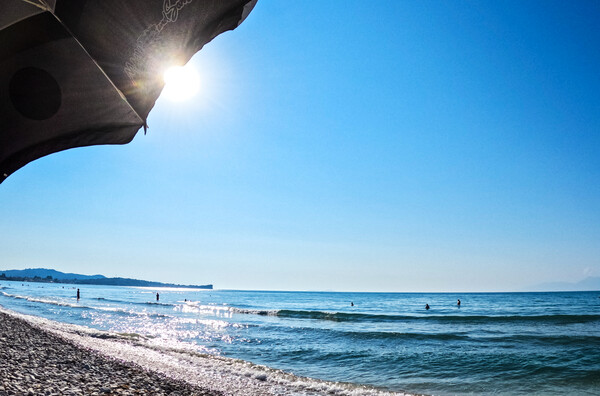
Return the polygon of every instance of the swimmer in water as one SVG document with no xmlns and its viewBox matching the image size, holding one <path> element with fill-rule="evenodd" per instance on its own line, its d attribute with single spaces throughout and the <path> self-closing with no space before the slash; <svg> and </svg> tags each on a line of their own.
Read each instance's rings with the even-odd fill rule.
<svg viewBox="0 0 600 396">
<path fill-rule="evenodd" d="M 460 308 L 461 304 L 461 302 L 459 298 L 457 302 L 457 307 Z"/>
<path fill-rule="evenodd" d="M 430 309 L 430 306 L 427 304 L 426 303 L 425 309 L 428 310 Z"/>
</svg>

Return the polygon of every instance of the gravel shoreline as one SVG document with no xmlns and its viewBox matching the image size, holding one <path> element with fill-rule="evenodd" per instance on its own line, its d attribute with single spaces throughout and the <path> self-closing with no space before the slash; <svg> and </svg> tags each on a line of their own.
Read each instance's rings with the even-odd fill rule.
<svg viewBox="0 0 600 396">
<path fill-rule="evenodd" d="M 0 395 L 164 395 L 176 396 L 181 395 L 222 396 L 221 392 L 202 388 L 152 372 L 143 369 L 133 364 L 108 358 L 94 351 L 83 348 L 58 336 L 42 330 L 16 317 L 0 312 Z"/>
<path fill-rule="evenodd" d="M 308 396 L 389 396 L 406 394 L 385 391 L 368 386 L 327 381 L 299 376 L 273 368 L 237 359 L 204 353 L 187 344 L 135 334 L 106 332 L 78 325 L 59 322 L 6 309 L 0 305 L 0 396 L 9 395 L 101 395 L 231 396 L 236 395 L 250 396 L 283 395 Z"/>
</svg>

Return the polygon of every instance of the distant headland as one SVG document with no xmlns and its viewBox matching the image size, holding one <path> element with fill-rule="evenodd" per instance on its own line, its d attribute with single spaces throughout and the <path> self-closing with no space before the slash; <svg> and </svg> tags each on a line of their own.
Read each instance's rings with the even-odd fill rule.
<svg viewBox="0 0 600 396">
<path fill-rule="evenodd" d="M 10 270 L 0 271 L 0 281 L 4 280 L 9 281 L 32 282 L 55 283 L 80 284 L 93 285 L 127 286 L 144 287 L 171 287 L 184 288 L 213 289 L 213 284 L 201 285 L 183 285 L 127 278 L 117 277 L 108 278 L 103 275 L 86 275 L 71 273 L 64 273 L 53 269 L 35 268 L 37 269 Z"/>
</svg>

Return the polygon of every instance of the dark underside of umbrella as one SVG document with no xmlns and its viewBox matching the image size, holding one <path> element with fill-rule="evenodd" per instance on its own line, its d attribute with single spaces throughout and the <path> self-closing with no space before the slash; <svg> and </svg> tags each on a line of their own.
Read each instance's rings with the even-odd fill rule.
<svg viewBox="0 0 600 396">
<path fill-rule="evenodd" d="M 170 66 L 184 64 L 207 43 L 222 32 L 236 28 L 254 7 L 256 0 L 3 0 L 0 6 L 0 183 L 13 172 L 30 162 L 43 156 L 70 148 L 104 144 L 124 144 L 130 142 L 141 127 L 146 127 L 146 119 L 163 87 L 162 72 Z"/>
</svg>

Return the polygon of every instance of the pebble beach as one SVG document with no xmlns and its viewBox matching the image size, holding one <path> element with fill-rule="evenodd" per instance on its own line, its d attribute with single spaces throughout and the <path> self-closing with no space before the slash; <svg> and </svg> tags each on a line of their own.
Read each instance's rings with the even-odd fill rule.
<svg viewBox="0 0 600 396">
<path fill-rule="evenodd" d="M 146 370 L 133 364 L 108 358 L 92 350 L 81 347 L 70 341 L 36 327 L 24 320 L 0 311 L 0 395 L 137 395 L 141 394 L 164 395 L 198 395 L 213 396 L 222 395 L 221 392 L 205 389 Z"/>
<path fill-rule="evenodd" d="M 100 331 L 83 326 L 58 322 L 44 318 L 20 313 L 0 306 L 0 395 L 164 395 L 175 396 L 182 395 L 215 396 L 234 395 L 255 396 L 278 395 L 313 396 L 326 395 L 349 396 L 386 396 L 404 394 L 379 390 L 371 387 L 337 382 L 332 382 L 297 376 L 290 373 L 242 360 L 200 353 L 192 349 L 186 350 L 184 345 L 165 345 L 156 340 L 136 334 L 119 333 Z"/>
</svg>

